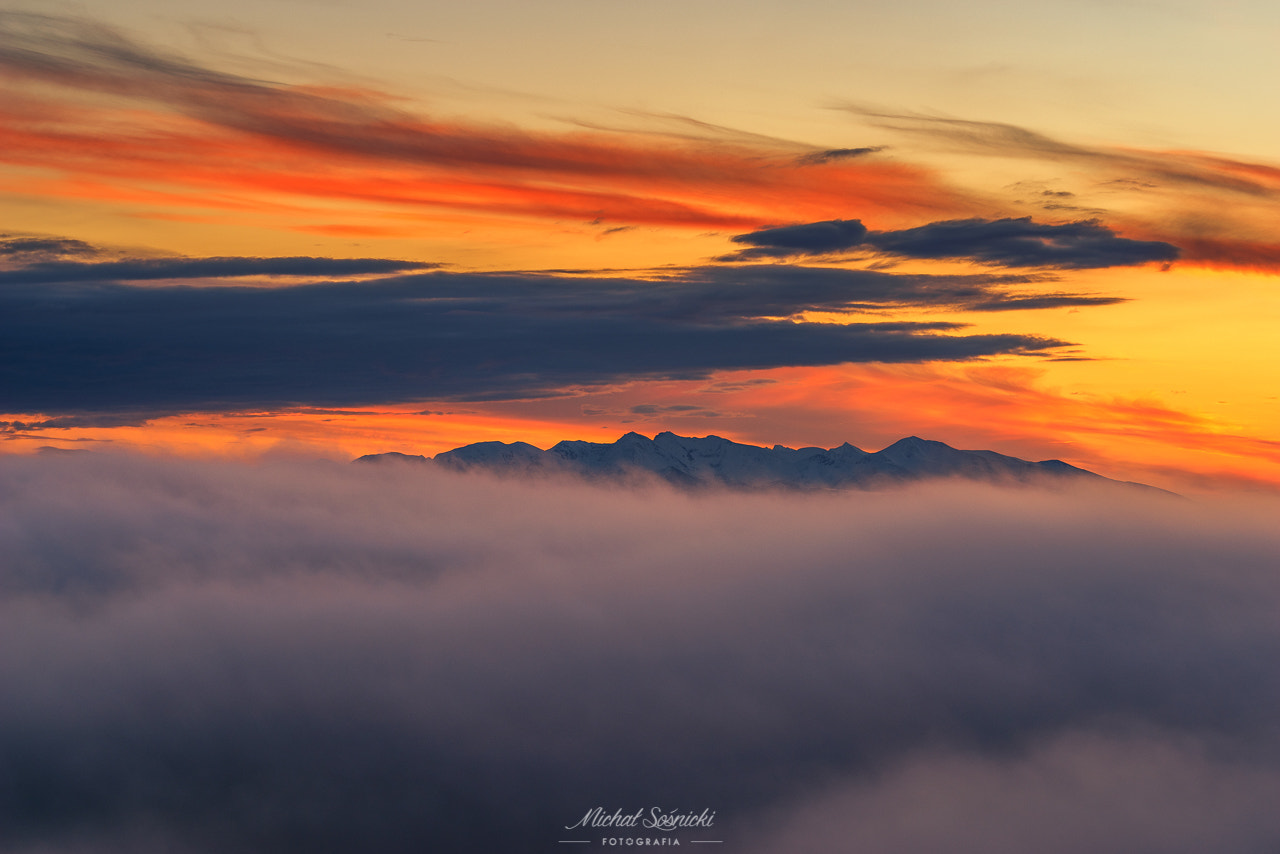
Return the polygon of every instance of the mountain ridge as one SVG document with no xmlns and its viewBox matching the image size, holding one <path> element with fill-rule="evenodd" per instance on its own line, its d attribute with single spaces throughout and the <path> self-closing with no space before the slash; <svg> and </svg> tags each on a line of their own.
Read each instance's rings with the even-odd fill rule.
<svg viewBox="0 0 1280 854">
<path fill-rule="evenodd" d="M 773 489 L 814 490 L 873 489 L 933 479 L 953 478 L 1001 484 L 1046 485 L 1085 482 L 1140 488 L 1158 492 L 1165 491 L 1142 484 L 1114 480 L 1058 460 L 1029 461 L 987 450 L 960 450 L 938 441 L 909 436 L 873 453 L 846 442 L 834 448 L 773 446 L 767 447 L 738 443 L 716 436 L 684 437 L 667 430 L 649 438 L 633 431 L 610 443 L 566 439 L 545 450 L 524 442 L 479 441 L 429 457 L 391 452 L 361 456 L 353 462 L 374 463 L 393 461 L 425 463 L 458 472 L 481 471 L 504 475 L 536 475 L 569 474 L 593 480 L 622 480 L 649 475 L 681 488 L 726 487 L 737 489 Z"/>
</svg>

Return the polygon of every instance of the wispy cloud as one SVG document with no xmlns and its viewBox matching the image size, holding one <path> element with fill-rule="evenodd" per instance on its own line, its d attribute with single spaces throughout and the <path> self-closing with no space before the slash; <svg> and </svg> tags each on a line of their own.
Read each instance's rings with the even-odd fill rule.
<svg viewBox="0 0 1280 854">
<path fill-rule="evenodd" d="M 103 254 L 103 250 L 84 241 L 67 238 L 21 235 L 0 234 L 0 264 L 28 267 L 37 264 L 55 262 L 65 262 L 71 259 L 93 258 Z"/>
<path fill-rule="evenodd" d="M 1079 144 L 1061 140 L 1018 125 L 948 117 L 903 113 L 848 106 L 849 111 L 883 128 L 957 152 L 1003 158 L 1037 160 L 1069 165 L 1090 179 L 1093 193 L 1083 198 L 1072 195 L 1069 210 L 1078 209 L 1077 203 L 1085 204 L 1089 214 L 1103 217 L 1103 223 L 1131 238 L 1172 244 L 1180 248 L 1180 264 L 1280 273 L 1279 251 L 1271 227 L 1280 213 L 1280 166 L 1205 152 Z M 1146 201 L 1139 212 L 1109 213 L 1107 192 L 1126 191 L 1135 196 L 1129 202 Z M 1063 209 L 1053 194 L 1038 203 L 1049 210 Z"/>
<path fill-rule="evenodd" d="M 6 11 L 1 16 L 0 74 L 14 86 L 16 95 L 1 100 L 0 160 L 57 169 L 75 177 L 191 188 L 217 188 L 222 195 L 275 193 L 552 218 L 738 229 L 764 224 L 768 211 L 811 212 L 838 203 L 864 213 L 954 211 L 971 206 L 962 193 L 947 188 L 926 169 L 833 155 L 826 164 L 796 163 L 795 145 L 711 134 L 701 139 L 578 131 L 560 135 L 436 120 L 392 105 L 391 99 L 372 91 L 287 85 L 221 72 L 137 42 L 119 31 L 82 19 Z M 82 104 L 87 91 L 131 100 L 131 110 Z M 76 182 L 35 182 L 29 190 L 73 194 L 88 190 Z M 23 98 L 23 84 L 42 84 L 42 99 Z M 74 109 L 56 97 L 57 90 L 81 99 Z"/>
<path fill-rule="evenodd" d="M 428 269 L 439 266 L 433 263 L 390 259 L 303 257 L 215 257 L 211 258 L 163 257 L 141 258 L 112 253 L 81 241 L 58 238 L 0 236 L 0 285 L 108 282 L 129 282 L 155 280 L 221 279 L 259 276 L 278 277 L 308 277 L 382 274 Z M 123 256 L 107 260 L 69 260 L 110 254 Z"/>
<path fill-rule="evenodd" d="M 1280 197 L 1280 168 L 1269 164 L 1249 163 L 1219 156 L 1183 151 L 1145 151 L 1131 148 L 1081 145 L 1053 138 L 1033 130 L 1012 124 L 919 114 L 886 112 L 848 105 L 849 110 L 879 125 L 903 133 L 931 138 L 954 147 L 988 155 L 1074 162 L 1102 167 L 1110 171 L 1127 175 L 1131 179 L 1144 179 L 1154 187 L 1169 183 L 1227 191 L 1247 196 Z"/>
<path fill-rule="evenodd" d="M 838 160 L 843 160 L 865 156 L 885 150 L 885 146 L 874 146 L 868 147 L 830 149 L 807 153 L 800 156 L 798 161 L 808 164 L 820 164 Z"/>
<path fill-rule="evenodd" d="M 856 220 L 832 220 L 820 222 L 771 227 L 732 237 L 732 242 L 752 246 L 728 258 L 785 257 L 846 252 L 862 245 L 870 232 L 861 221 Z"/>
</svg>

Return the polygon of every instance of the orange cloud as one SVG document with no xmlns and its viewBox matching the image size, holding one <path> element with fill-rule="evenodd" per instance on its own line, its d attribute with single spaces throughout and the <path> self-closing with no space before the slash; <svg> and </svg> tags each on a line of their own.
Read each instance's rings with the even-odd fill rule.
<svg viewBox="0 0 1280 854">
<path fill-rule="evenodd" d="M 1275 165 L 1243 161 L 1203 152 L 1171 151 L 1166 155 L 1196 164 L 1208 171 L 1220 174 L 1242 176 L 1252 181 L 1257 191 L 1280 191 L 1280 168 Z"/>
<path fill-rule="evenodd" d="M 372 91 L 270 84 L 213 70 L 155 51 L 107 28 L 70 19 L 17 14 L 0 20 L 15 48 L 0 51 L 0 75 L 11 87 L 0 95 L 0 163 L 52 172 L 56 177 L 24 176 L 28 191 L 75 197 L 94 191 L 93 180 L 110 179 L 121 203 L 136 202 L 138 193 L 171 192 L 170 202 L 190 203 L 189 191 L 216 193 L 204 206 L 256 205 L 283 195 L 291 199 L 352 200 L 378 206 L 425 206 L 531 217 L 707 229 L 746 229 L 779 222 L 826 218 L 844 210 L 887 226 L 909 218 L 983 214 L 986 206 L 945 184 L 925 168 L 871 158 L 806 159 L 807 147 L 764 139 L 576 130 L 558 134 L 434 120 L 392 106 L 392 98 Z"/>
<path fill-rule="evenodd" d="M 265 138 L 233 132 L 212 133 L 198 122 L 149 132 L 143 116 L 132 129 L 84 129 L 31 121 L 31 115 L 0 114 L 0 162 L 49 170 L 62 177 L 24 179 L 26 193 L 202 207 L 260 208 L 261 200 L 310 198 L 364 202 L 378 206 L 422 206 L 552 219 L 601 220 L 614 223 L 743 230 L 781 221 L 821 218 L 834 210 L 857 210 L 862 216 L 891 221 L 914 214 L 946 215 L 974 208 L 923 169 L 890 163 L 798 165 L 791 156 L 713 141 L 661 145 L 647 139 L 634 143 L 586 135 L 526 137 L 507 151 L 509 163 L 493 157 L 459 162 L 458 158 L 436 158 L 430 149 L 413 158 L 327 147 L 322 143 Z M 447 129 L 458 147 L 482 147 L 487 138 L 477 129 Z M 396 128 L 396 134 L 442 135 L 441 127 Z M 194 195 L 190 190 L 212 190 L 214 195 Z"/>
<path fill-rule="evenodd" d="M 1187 237 L 1177 239 L 1183 253 L 1180 262 L 1193 266 L 1217 269 L 1247 270 L 1275 274 L 1280 272 L 1280 244 L 1204 237 Z"/>
<path fill-rule="evenodd" d="M 622 131 L 586 127 L 554 133 L 436 119 L 411 111 L 402 100 L 366 88 L 275 84 L 221 72 L 151 48 L 106 27 L 68 18 L 14 13 L 0 16 L 0 32 L 12 45 L 0 54 L 0 162 L 23 170 L 9 182 L 10 192 L 169 208 L 191 215 L 207 209 L 253 210 L 260 225 L 344 237 L 407 237 L 414 231 L 365 219 L 411 210 L 619 226 L 638 225 L 695 230 L 747 231 L 767 226 L 856 216 L 875 229 L 913 226 L 936 219 L 1010 216 L 1018 206 L 952 187 L 933 170 L 880 156 L 877 147 L 831 152 L 686 121 L 673 130 L 670 117 L 653 117 L 653 127 Z M 1280 167 L 1200 152 L 1091 147 L 1064 142 L 1012 125 L 854 110 L 882 127 L 943 142 L 960 152 L 1073 163 L 1106 188 L 1128 183 L 1145 188 L 1121 203 L 1150 209 L 1105 215 L 1122 234 L 1175 243 L 1189 265 L 1267 271 L 1280 270 L 1280 247 L 1259 237 L 1258 221 L 1273 222 L 1280 195 Z M 355 221 L 335 222 L 323 210 L 345 205 Z M 1195 215 L 1210 207 L 1222 214 L 1212 224 Z"/>
</svg>

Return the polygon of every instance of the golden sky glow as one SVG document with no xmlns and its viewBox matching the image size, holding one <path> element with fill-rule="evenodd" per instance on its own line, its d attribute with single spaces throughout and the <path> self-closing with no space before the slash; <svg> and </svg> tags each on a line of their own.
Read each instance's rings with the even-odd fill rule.
<svg viewBox="0 0 1280 854">
<path fill-rule="evenodd" d="M 4 451 L 107 445 L 202 455 L 432 453 L 477 440 L 613 439 L 627 430 L 721 436 L 761 444 L 882 446 L 908 433 L 1037 459 L 1057 457 L 1109 475 L 1179 488 L 1280 481 L 1280 289 L 1280 128 L 1256 81 L 1277 79 L 1280 20 L 1268 4 L 965 4 L 709 4 L 640 10 L 611 3 L 485 3 L 445 9 L 405 3 L 229 3 L 213 19 L 197 4 L 137 1 L 96 8 L 6 5 L 0 12 L 0 202 L 7 212 L 2 274 L 45 295 L 95 283 L 123 300 L 147 287 L 178 303 L 195 288 L 302 287 L 393 274 L 488 299 L 431 314 L 442 360 L 421 390 L 401 376 L 393 393 L 360 384 L 400 373 L 393 356 L 371 356 L 351 337 L 350 378 L 335 356 L 331 382 L 254 370 L 239 339 L 261 331 L 217 334 L 221 307 L 205 307 L 210 344 L 252 394 L 147 374 L 127 343 L 76 345 L 33 320 L 21 351 L 47 354 L 12 373 L 12 396 L 0 395 Z M 497 340 L 545 311 L 528 372 L 506 350 L 487 359 L 473 332 L 451 332 L 493 311 Z M 291 334 L 378 337 L 376 306 L 344 328 L 281 322 L 277 362 L 288 363 Z M 645 334 L 618 299 L 674 337 L 593 358 L 591 316 L 614 325 L 600 347 Z M 119 400 L 76 398 L 77 358 L 112 380 L 116 357 L 139 377 L 121 380 Z M 786 350 L 791 332 L 823 338 L 833 323 L 865 328 L 873 343 L 845 341 L 825 356 Z M 855 221 L 844 244 L 790 243 L 767 228 Z M 815 272 L 872 271 L 873 296 L 835 300 Z M 419 265 L 357 272 L 297 259 L 370 259 Z M 739 317 L 734 275 L 770 294 Z M 775 342 L 755 359 L 749 345 L 719 343 L 749 327 Z M 660 293 L 672 309 L 653 309 L 643 282 L 688 283 Z M 299 271 L 247 270 L 251 259 L 291 259 Z M 158 363 L 181 362 L 166 344 L 138 343 Z M 507 287 L 551 301 L 513 307 Z M 685 366 L 661 357 L 668 347 L 691 347 Z M 626 293 L 571 282 L 615 279 Z"/>
</svg>

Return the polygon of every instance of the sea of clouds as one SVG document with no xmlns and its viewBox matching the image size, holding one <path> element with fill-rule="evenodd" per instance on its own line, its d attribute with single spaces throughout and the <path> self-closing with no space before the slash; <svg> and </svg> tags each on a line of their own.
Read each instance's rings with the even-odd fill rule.
<svg viewBox="0 0 1280 854">
<path fill-rule="evenodd" d="M 800 852 L 1275 852 L 1280 837 L 1280 539 L 1270 501 L 1186 500 L 1123 490 L 1031 491 L 952 483 L 885 492 L 836 494 L 684 494 L 664 488 L 507 481 L 405 465 L 367 466 L 284 460 L 250 464 L 97 454 L 0 456 L 0 851 L 22 854 L 532 852 L 598 849 L 605 838 L 718 839 L 717 850 L 765 854 Z M 675 832 L 629 828 L 566 829 L 592 811 L 716 813 L 713 827 Z"/>
</svg>

